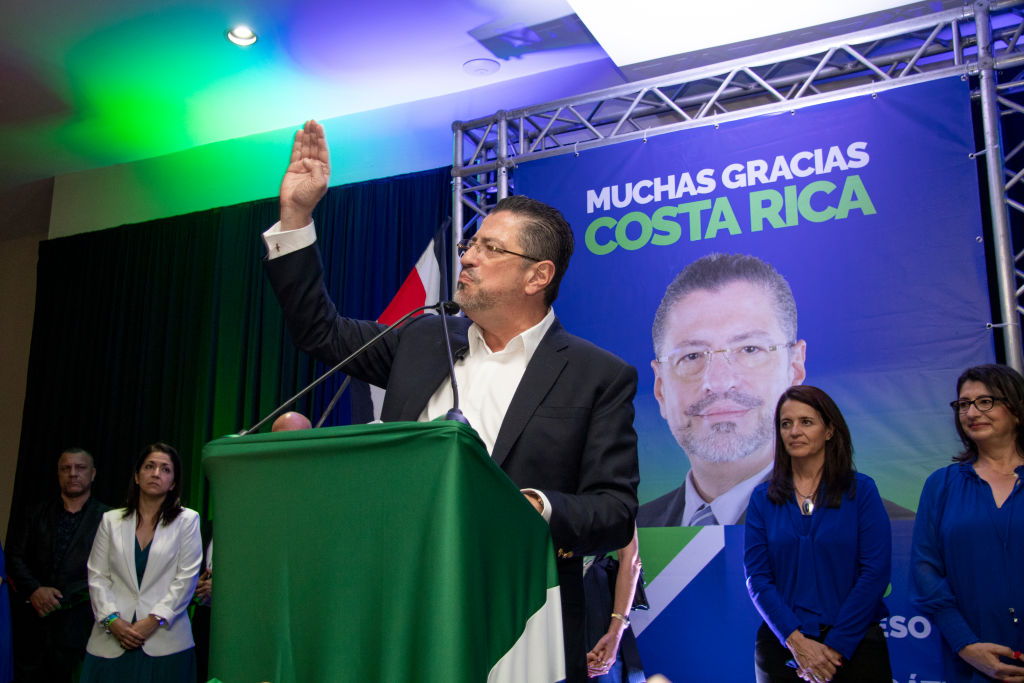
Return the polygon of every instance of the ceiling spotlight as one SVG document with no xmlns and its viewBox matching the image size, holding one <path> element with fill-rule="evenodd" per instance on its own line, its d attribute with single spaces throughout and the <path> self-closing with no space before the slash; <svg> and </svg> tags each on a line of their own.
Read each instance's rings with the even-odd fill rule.
<svg viewBox="0 0 1024 683">
<path fill-rule="evenodd" d="M 469 60 L 463 64 L 463 69 L 467 74 L 480 77 L 487 76 L 496 72 L 500 69 L 500 64 L 495 60 L 483 58 Z"/>
<path fill-rule="evenodd" d="M 243 25 L 239 25 L 225 32 L 229 41 L 236 45 L 243 46 L 248 46 L 254 44 L 257 40 L 257 36 L 250 27 Z"/>
</svg>

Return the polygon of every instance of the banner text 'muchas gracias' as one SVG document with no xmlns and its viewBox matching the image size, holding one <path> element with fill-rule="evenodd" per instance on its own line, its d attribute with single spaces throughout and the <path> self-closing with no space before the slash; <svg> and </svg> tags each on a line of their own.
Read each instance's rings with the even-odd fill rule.
<svg viewBox="0 0 1024 683">
<path fill-rule="evenodd" d="M 718 173 L 712 168 L 705 168 L 692 175 L 688 172 L 604 187 L 599 190 L 587 189 L 587 214 L 686 198 L 682 203 L 661 206 L 652 212 L 631 211 L 618 218 L 604 214 L 591 221 L 586 230 L 585 241 L 588 250 L 597 255 L 609 254 L 617 248 L 636 250 L 649 244 L 663 246 L 677 243 L 686 234 L 689 241 L 714 238 L 721 233 L 736 235 L 744 232 L 732 202 L 725 196 L 694 199 L 715 192 L 720 181 L 724 189 L 733 190 L 796 180 L 780 189 L 751 190 L 747 203 L 749 220 L 745 222 L 748 232 L 761 232 L 766 224 L 772 228 L 791 227 L 800 221 L 817 222 L 846 219 L 853 210 L 872 216 L 876 210 L 859 175 L 845 172 L 867 166 L 870 160 L 865 141 L 855 141 L 842 148 L 838 145 L 799 152 L 790 156 L 780 155 L 771 160 L 758 159 L 728 165 Z M 834 174 L 838 183 L 822 179 L 800 182 L 805 178 Z"/>
</svg>

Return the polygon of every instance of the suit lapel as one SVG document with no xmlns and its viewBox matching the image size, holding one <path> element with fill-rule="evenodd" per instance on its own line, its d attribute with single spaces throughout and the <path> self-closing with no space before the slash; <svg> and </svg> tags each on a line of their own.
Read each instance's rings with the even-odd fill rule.
<svg viewBox="0 0 1024 683">
<path fill-rule="evenodd" d="M 492 458 L 499 466 L 503 466 L 504 462 L 539 405 L 546 396 L 562 371 L 567 361 L 562 352 L 568 345 L 569 337 L 556 318 L 548 332 L 541 341 L 528 364 L 503 420 L 493 449 Z"/>
<path fill-rule="evenodd" d="M 424 351 L 422 365 L 422 374 L 418 381 L 410 382 L 410 389 L 404 397 L 397 397 L 401 402 L 393 419 L 413 421 L 417 420 L 436 390 L 449 375 L 447 354 L 445 350 L 443 332 L 438 322 L 427 334 L 436 333 L 435 339 L 428 339 Z M 462 357 L 468 349 L 468 328 L 471 323 L 469 319 L 449 317 L 449 330 L 454 361 Z"/>
<path fill-rule="evenodd" d="M 135 551 L 136 543 L 135 530 L 137 515 L 133 514 L 128 517 L 120 520 L 122 546 L 122 554 L 123 560 L 128 569 L 128 574 L 131 579 L 131 586 L 134 588 L 139 586 L 135 560 Z"/>
</svg>

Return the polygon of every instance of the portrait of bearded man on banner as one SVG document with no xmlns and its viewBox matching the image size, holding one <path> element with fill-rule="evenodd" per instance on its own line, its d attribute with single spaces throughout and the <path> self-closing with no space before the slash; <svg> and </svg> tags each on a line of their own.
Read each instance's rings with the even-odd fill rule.
<svg viewBox="0 0 1024 683">
<path fill-rule="evenodd" d="M 774 451 L 774 409 L 784 389 L 805 382 L 807 343 L 798 336 L 796 303 L 788 281 L 770 264 L 755 256 L 714 252 L 689 264 L 669 283 L 652 323 L 654 392 L 662 417 L 691 465 L 681 486 L 641 506 L 637 526 L 697 526 L 743 523 L 751 491 L 770 475 Z M 891 518 L 913 518 L 913 512 L 886 500 L 886 507 Z"/>
</svg>

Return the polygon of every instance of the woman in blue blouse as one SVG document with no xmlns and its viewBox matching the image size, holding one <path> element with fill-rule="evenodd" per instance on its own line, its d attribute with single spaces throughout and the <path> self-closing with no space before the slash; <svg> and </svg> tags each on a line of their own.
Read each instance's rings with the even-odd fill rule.
<svg viewBox="0 0 1024 683">
<path fill-rule="evenodd" d="M 753 491 L 746 516 L 744 561 L 748 592 L 764 620 L 755 642 L 755 670 L 757 683 L 806 680 L 817 683 L 846 681 L 892 683 L 887 643 L 878 622 L 888 613 L 881 600 L 890 580 L 891 550 L 891 526 L 874 480 L 855 471 L 850 433 L 840 410 L 824 391 L 807 385 L 787 388 L 777 403 L 775 460 L 771 478 Z"/>
<path fill-rule="evenodd" d="M 915 605 L 937 626 L 944 639 L 945 680 L 949 683 L 993 681 L 1024 682 L 1021 651 L 1024 647 L 1024 494 L 1020 491 L 1024 465 L 1024 377 L 1006 366 L 984 365 L 967 369 L 957 380 L 958 399 L 952 402 L 955 426 L 965 449 L 952 464 L 932 474 L 924 484 L 915 524 L 911 560 Z"/>
</svg>

